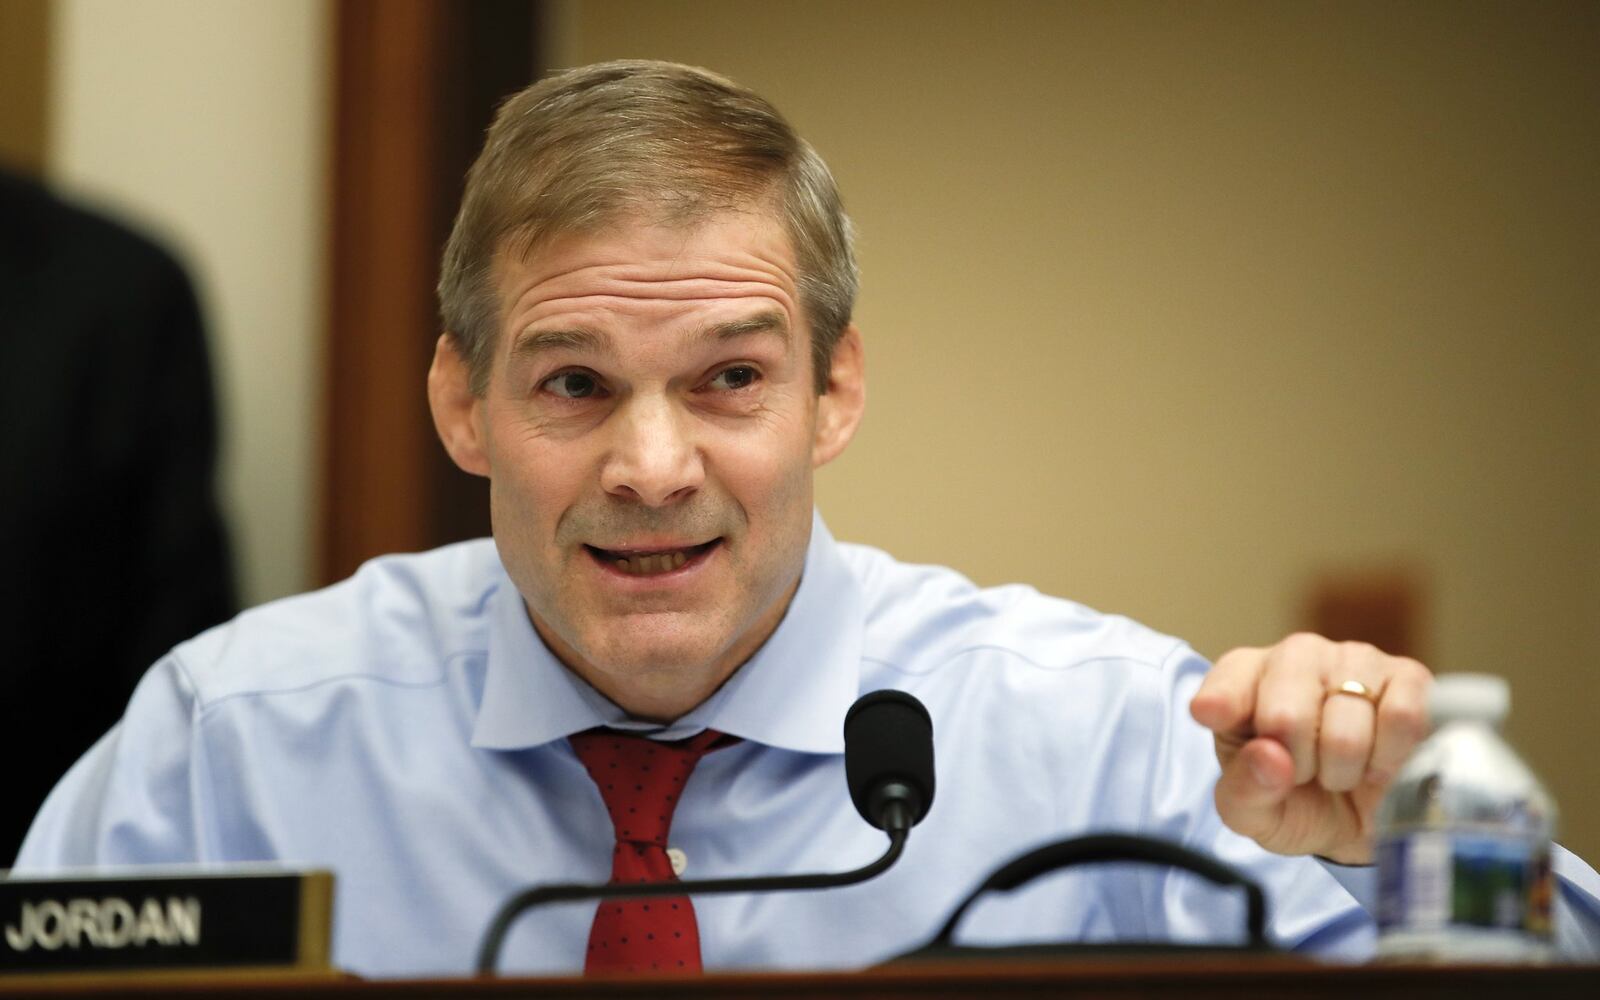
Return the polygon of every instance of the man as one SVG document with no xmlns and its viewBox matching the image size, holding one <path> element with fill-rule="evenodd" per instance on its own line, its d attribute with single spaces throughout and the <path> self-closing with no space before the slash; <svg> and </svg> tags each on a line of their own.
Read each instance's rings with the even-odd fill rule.
<svg viewBox="0 0 1600 1000">
<path fill-rule="evenodd" d="M 333 867 L 339 876 L 337 962 L 365 975 L 463 972 L 496 905 L 526 883 L 619 878 L 644 857 L 692 877 L 850 869 L 879 855 L 884 837 L 855 816 L 843 778 L 841 719 L 861 692 L 901 687 L 928 704 L 939 749 L 939 797 L 898 865 L 880 879 L 840 891 L 659 901 L 673 913 L 585 905 L 534 911 L 508 937 L 503 967 L 512 971 L 861 966 L 921 945 L 959 899 L 999 862 L 1039 843 L 1088 830 L 1127 829 L 1178 840 L 1246 867 L 1269 888 L 1278 942 L 1330 955 L 1370 955 L 1372 919 L 1340 883 L 1364 889 L 1375 804 L 1423 728 L 1428 673 L 1416 663 L 1308 636 L 1228 655 L 1212 670 L 1182 643 L 1021 587 L 982 591 L 947 569 L 899 565 L 881 552 L 835 543 L 812 510 L 812 473 L 848 445 L 864 410 L 863 337 L 850 321 L 856 279 L 848 224 L 825 166 L 764 100 L 702 70 L 632 61 L 584 68 L 539 83 L 505 104 L 472 171 L 440 279 L 445 326 L 427 383 L 438 432 L 455 462 L 490 479 L 495 539 L 373 562 L 336 588 L 262 608 L 179 647 L 150 673 L 121 723 L 63 781 L 32 829 L 20 861 L 31 870 L 86 863 L 282 860 Z M 1178 874 L 1117 869 L 1052 880 L 970 914 L 967 940 L 1229 937 L 1241 906 Z M 1571 948 L 1593 947 L 1595 875 L 1564 854 L 1565 904 Z M 668 774 L 654 834 L 624 797 Z M 637 961 L 657 933 L 685 943 L 665 964 L 608 965 L 618 951 Z"/>
<path fill-rule="evenodd" d="M 8 762 L 0 811 L 0 865 L 14 856 L 35 813 L 62 772 L 119 717 L 140 676 L 174 643 L 237 612 L 227 534 L 215 496 L 216 421 L 205 327 L 191 282 L 176 259 L 144 236 L 58 198 L 31 180 L 0 169 L 0 468 L 0 558 L 0 630 L 7 642 L 0 674 L 0 759 Z M 92 624 L 81 613 L 91 594 L 116 597 L 97 601 Z"/>
</svg>

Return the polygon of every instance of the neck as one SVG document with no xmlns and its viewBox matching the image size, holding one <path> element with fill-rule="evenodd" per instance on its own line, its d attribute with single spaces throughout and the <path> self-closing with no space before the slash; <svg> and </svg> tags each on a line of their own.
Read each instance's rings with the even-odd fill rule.
<svg viewBox="0 0 1600 1000">
<path fill-rule="evenodd" d="M 684 716 L 714 695 L 769 639 L 786 614 L 800 583 L 798 577 L 761 617 L 710 663 L 685 665 L 680 663 L 653 665 L 598 665 L 565 640 L 530 610 L 529 617 L 539 638 L 563 665 L 636 720 L 666 725 Z"/>
</svg>

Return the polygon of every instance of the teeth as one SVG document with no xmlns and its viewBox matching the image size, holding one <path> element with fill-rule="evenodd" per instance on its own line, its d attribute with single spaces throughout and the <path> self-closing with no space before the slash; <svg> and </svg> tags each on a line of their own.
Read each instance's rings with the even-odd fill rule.
<svg viewBox="0 0 1600 1000">
<path fill-rule="evenodd" d="M 618 569 L 631 575 L 654 575 L 678 568 L 685 564 L 687 557 L 683 551 L 676 552 L 637 556 L 629 556 L 615 559 L 614 564 Z"/>
</svg>

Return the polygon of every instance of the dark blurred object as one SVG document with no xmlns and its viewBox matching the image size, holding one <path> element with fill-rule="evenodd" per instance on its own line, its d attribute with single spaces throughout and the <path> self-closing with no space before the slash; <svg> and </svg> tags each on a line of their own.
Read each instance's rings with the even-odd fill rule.
<svg viewBox="0 0 1600 1000">
<path fill-rule="evenodd" d="M 1425 575 L 1414 567 L 1400 566 L 1325 572 L 1312 582 L 1301 627 L 1331 639 L 1367 642 L 1390 654 L 1411 657 L 1426 662 L 1424 622 L 1427 585 Z"/>
<path fill-rule="evenodd" d="M 64 204 L 30 181 L 0 171 L 0 763 L 0 867 L 8 866 L 35 811 L 61 774 L 118 718 L 139 676 L 174 644 L 233 615 L 236 607 L 231 561 L 214 491 L 216 417 L 205 338 L 194 291 L 176 260 L 150 242 L 112 223 Z"/>
</svg>

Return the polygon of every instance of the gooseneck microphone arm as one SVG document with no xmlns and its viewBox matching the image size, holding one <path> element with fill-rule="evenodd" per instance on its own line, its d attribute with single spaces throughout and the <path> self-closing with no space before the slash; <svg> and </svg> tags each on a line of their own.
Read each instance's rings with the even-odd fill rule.
<svg viewBox="0 0 1600 1000">
<path fill-rule="evenodd" d="M 865 866 L 844 873 L 823 873 L 757 878 L 731 878 L 609 885 L 555 884 L 532 887 L 514 896 L 500 908 L 484 936 L 477 958 L 477 972 L 481 975 L 494 975 L 505 936 L 516 919 L 529 909 L 546 904 L 594 899 L 645 898 L 766 891 L 808 890 L 846 886 L 869 880 L 891 867 L 901 857 L 909 832 L 908 828 L 889 831 L 890 847 L 881 857 Z"/>
<path fill-rule="evenodd" d="M 476 960 L 479 975 L 494 975 L 505 937 L 514 921 L 530 908 L 550 903 L 594 899 L 643 898 L 767 891 L 807 890 L 846 886 L 872 879 L 892 866 L 903 852 L 911 828 L 925 816 L 933 801 L 935 785 L 931 716 L 915 697 L 897 690 L 879 690 L 863 696 L 852 705 L 844 720 L 845 770 L 852 801 L 865 821 L 886 832 L 890 841 L 888 850 L 876 861 L 848 872 L 605 885 L 557 884 L 532 887 L 513 896 L 499 909 L 483 938 Z"/>
</svg>

